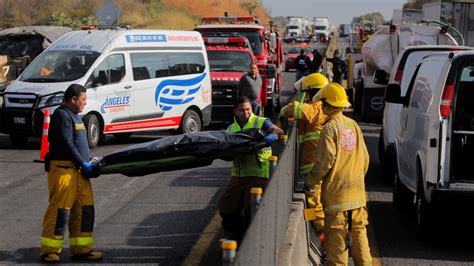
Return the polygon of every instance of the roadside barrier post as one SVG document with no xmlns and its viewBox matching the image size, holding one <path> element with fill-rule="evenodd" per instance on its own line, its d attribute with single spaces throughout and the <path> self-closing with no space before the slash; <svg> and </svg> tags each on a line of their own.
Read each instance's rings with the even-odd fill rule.
<svg viewBox="0 0 474 266">
<path fill-rule="evenodd" d="M 251 190 L 251 217 L 252 219 L 255 215 L 260 206 L 261 199 L 263 191 L 264 190 L 260 187 L 252 187 Z"/>
<path fill-rule="evenodd" d="M 225 239 L 221 241 L 222 259 L 222 265 L 227 266 L 233 265 L 234 261 L 235 261 L 237 246 L 237 242 L 233 240 L 229 240 Z"/>
<path fill-rule="evenodd" d="M 273 175 L 274 171 L 275 168 L 277 164 L 278 158 L 278 157 L 273 155 L 268 158 L 270 166 L 270 178 Z"/>
<path fill-rule="evenodd" d="M 289 135 L 279 135 L 279 139 L 282 144 L 285 145 L 287 144 L 288 136 Z"/>
<path fill-rule="evenodd" d="M 48 109 L 45 109 L 44 114 L 44 118 L 43 129 L 41 145 L 40 154 L 40 160 L 43 161 L 44 161 L 45 155 L 47 154 L 49 147 L 48 139 L 48 135 L 50 120 L 50 114 Z"/>
</svg>

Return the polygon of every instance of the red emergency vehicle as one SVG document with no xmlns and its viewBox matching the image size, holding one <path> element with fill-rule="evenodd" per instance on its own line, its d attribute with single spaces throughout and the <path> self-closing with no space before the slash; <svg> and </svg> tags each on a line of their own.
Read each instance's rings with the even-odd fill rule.
<svg viewBox="0 0 474 266">
<path fill-rule="evenodd" d="M 211 122 L 231 122 L 233 105 L 234 101 L 237 96 L 237 86 L 241 77 L 247 72 L 251 63 L 256 63 L 257 61 L 251 49 L 247 38 L 239 34 L 225 33 L 204 33 L 203 38 L 207 52 L 210 69 L 212 89 L 212 109 Z"/>
<path fill-rule="evenodd" d="M 277 32 L 272 30 L 272 26 L 270 23 L 270 30 L 266 31 L 262 25 L 258 24 L 258 20 L 253 17 L 208 17 L 202 19 L 203 24 L 196 27 L 195 30 L 201 32 L 203 35 L 214 32 L 227 33 L 234 33 L 244 36 L 248 39 L 251 48 L 257 60 L 257 65 L 259 68 L 262 79 L 262 88 L 259 102 L 267 117 L 273 118 L 275 113 L 279 111 L 280 104 L 279 99 L 280 93 L 282 89 L 282 66 L 284 62 L 284 56 L 283 43 L 282 39 Z"/>
</svg>

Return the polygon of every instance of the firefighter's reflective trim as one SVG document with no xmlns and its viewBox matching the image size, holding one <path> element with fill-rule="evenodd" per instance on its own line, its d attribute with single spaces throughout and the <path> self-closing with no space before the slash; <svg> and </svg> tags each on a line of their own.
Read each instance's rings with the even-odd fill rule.
<svg viewBox="0 0 474 266">
<path fill-rule="evenodd" d="M 320 137 L 320 132 L 318 131 L 314 132 L 310 132 L 304 135 L 299 135 L 298 138 L 298 143 L 303 143 L 307 141 L 316 140 L 318 140 Z"/>
<path fill-rule="evenodd" d="M 61 249 L 64 240 L 53 239 L 44 237 L 41 237 L 41 245 L 54 248 L 58 248 Z"/>
<path fill-rule="evenodd" d="M 73 237 L 75 238 L 70 238 L 69 243 L 70 241 L 70 246 L 79 246 L 92 245 L 93 243 L 93 237 Z"/>
<path fill-rule="evenodd" d="M 82 211 L 81 228 L 81 232 L 93 232 L 94 218 L 95 217 L 94 206 L 92 205 L 86 205 L 82 206 Z"/>
<path fill-rule="evenodd" d="M 360 208 L 361 206 L 365 206 L 365 201 L 361 201 L 357 200 L 355 201 L 349 202 L 341 204 L 333 205 L 329 206 L 325 205 L 324 207 L 324 211 L 330 213 L 339 212 L 343 210 L 348 210 Z"/>
<path fill-rule="evenodd" d="M 309 163 L 311 164 L 307 164 L 300 166 L 300 174 L 304 174 L 309 173 L 312 169 L 314 165 L 314 163 Z"/>
<path fill-rule="evenodd" d="M 57 208 L 57 215 L 56 219 L 54 235 L 63 236 L 65 235 L 66 228 L 68 224 L 70 213 L 70 209 Z"/>
<path fill-rule="evenodd" d="M 306 92 L 301 92 L 299 96 L 298 101 L 295 101 L 294 104 L 294 118 L 298 120 L 301 119 L 302 119 L 302 108 L 304 101 Z"/>
</svg>

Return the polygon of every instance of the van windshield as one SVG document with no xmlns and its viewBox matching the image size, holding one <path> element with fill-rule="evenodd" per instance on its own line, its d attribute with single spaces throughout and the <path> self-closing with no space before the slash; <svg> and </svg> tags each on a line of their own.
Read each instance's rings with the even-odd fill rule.
<svg viewBox="0 0 474 266">
<path fill-rule="evenodd" d="M 58 50 L 54 51 L 48 51 L 37 57 L 21 76 L 20 81 L 29 82 L 42 82 L 46 83 L 57 82 L 64 82 L 76 80 L 84 75 L 99 56 L 101 53 L 89 51 L 71 51 Z"/>
</svg>

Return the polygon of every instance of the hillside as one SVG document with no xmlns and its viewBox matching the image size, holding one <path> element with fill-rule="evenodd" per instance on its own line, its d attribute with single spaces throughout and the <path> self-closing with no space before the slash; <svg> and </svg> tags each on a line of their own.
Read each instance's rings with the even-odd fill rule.
<svg viewBox="0 0 474 266">
<path fill-rule="evenodd" d="M 204 16 L 222 16 L 226 10 L 230 16 L 247 16 L 251 13 L 259 18 L 262 23 L 268 25 L 269 16 L 262 6 L 260 0 L 229 0 L 225 1 L 215 0 L 201 0 L 197 1 L 181 0 L 113 0 L 114 4 L 121 10 L 120 24 L 130 25 L 134 28 L 175 29 L 192 29 L 195 25 L 200 23 L 200 19 Z M 77 27 L 87 24 L 98 24 L 95 13 L 105 1 L 101 0 L 1 0 L 0 5 L 0 28 L 6 28 L 25 25 L 56 25 Z"/>
</svg>

